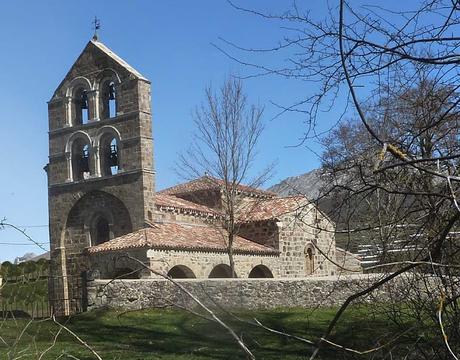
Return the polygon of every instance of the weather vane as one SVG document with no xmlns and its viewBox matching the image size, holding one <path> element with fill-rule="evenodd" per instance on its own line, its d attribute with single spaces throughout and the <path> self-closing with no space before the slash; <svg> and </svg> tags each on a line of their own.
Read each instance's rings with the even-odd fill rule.
<svg viewBox="0 0 460 360">
<path fill-rule="evenodd" d="M 97 18 L 97 16 L 95 16 L 93 22 L 92 21 L 94 33 L 93 38 L 93 40 L 98 40 L 98 35 L 97 33 L 98 31 L 101 27 L 100 19 Z"/>
</svg>

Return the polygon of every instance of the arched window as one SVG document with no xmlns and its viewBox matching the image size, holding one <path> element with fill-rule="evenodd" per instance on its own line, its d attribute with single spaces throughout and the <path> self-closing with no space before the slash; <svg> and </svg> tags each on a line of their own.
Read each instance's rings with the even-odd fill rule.
<svg viewBox="0 0 460 360">
<path fill-rule="evenodd" d="M 98 245 L 110 240 L 110 228 L 109 223 L 106 218 L 102 217 L 100 217 L 96 222 L 94 228 L 94 238 L 93 245 Z"/>
<path fill-rule="evenodd" d="M 117 116 L 117 101 L 116 86 L 114 81 L 108 80 L 103 82 L 101 88 L 101 119 L 113 118 L 113 117 Z"/>
<path fill-rule="evenodd" d="M 88 123 L 89 119 L 89 111 L 88 96 L 87 92 L 84 88 L 80 88 L 75 91 L 73 97 L 74 119 L 74 125 L 79 125 Z"/>
<path fill-rule="evenodd" d="M 258 265 L 254 267 L 249 274 L 249 278 L 273 278 L 273 275 L 269 268 L 263 265 Z"/>
<path fill-rule="evenodd" d="M 118 173 L 120 169 L 119 164 L 119 151 L 118 140 L 110 134 L 106 134 L 101 137 L 99 148 L 100 159 L 101 175 L 106 176 L 114 175 Z"/>
<path fill-rule="evenodd" d="M 314 273 L 315 269 L 314 258 L 314 254 L 313 250 L 311 246 L 307 246 L 305 253 L 305 267 L 306 273 L 307 275 L 311 275 Z"/>
<path fill-rule="evenodd" d="M 178 279 L 191 278 L 196 278 L 196 277 L 192 270 L 186 266 L 182 265 L 177 265 L 170 269 L 167 275 L 172 278 Z"/>
<path fill-rule="evenodd" d="M 221 264 L 216 266 L 212 269 L 212 270 L 209 275 L 209 278 L 232 278 L 231 273 L 231 267 L 225 264 Z"/>
<path fill-rule="evenodd" d="M 77 138 L 72 144 L 71 154 L 72 170 L 73 181 L 77 181 L 87 179 L 90 177 L 90 150 L 89 143 L 82 138 Z"/>
</svg>

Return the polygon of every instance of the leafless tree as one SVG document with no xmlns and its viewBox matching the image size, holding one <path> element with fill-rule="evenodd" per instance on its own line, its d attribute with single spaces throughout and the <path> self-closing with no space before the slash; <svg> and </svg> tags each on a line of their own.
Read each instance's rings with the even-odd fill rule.
<svg viewBox="0 0 460 360">
<path fill-rule="evenodd" d="M 280 24 L 288 32 L 274 47 L 266 49 L 243 47 L 226 40 L 218 47 L 229 56 L 252 69 L 248 76 L 276 75 L 313 82 L 316 91 L 285 106 L 279 105 L 280 113 L 304 112 L 308 124 L 303 141 L 318 139 L 326 146 L 322 157 L 325 173 L 331 186 L 326 187 L 320 198 L 336 198 L 337 233 L 352 242 L 373 239 L 382 249 L 380 263 L 375 268 L 382 272 L 379 280 L 349 298 L 338 311 L 319 341 L 311 358 L 315 358 L 333 331 L 339 319 L 350 304 L 376 291 L 396 279 L 407 283 L 405 291 L 396 294 L 391 305 L 375 305 L 374 310 L 384 309 L 396 322 L 401 313 L 409 314 L 416 326 L 412 332 L 419 334 L 428 331 L 430 340 L 414 342 L 412 356 L 419 358 L 447 358 L 459 352 L 460 339 L 458 301 L 460 294 L 458 275 L 460 209 L 459 142 L 460 137 L 459 92 L 460 37 L 456 36 L 460 23 L 460 3 L 455 0 L 432 0 L 395 4 L 400 7 L 389 9 L 377 4 L 359 6 L 345 0 L 329 2 L 328 14 L 323 18 L 316 18 L 307 10 L 294 6 L 282 14 L 269 14 L 231 4 L 235 8 Z M 319 112 L 340 108 L 342 116 L 328 130 L 320 121 Z M 265 65 L 260 59 L 253 61 L 251 56 L 262 53 L 286 60 L 281 67 Z M 278 63 L 271 58 L 266 64 Z"/>
<path fill-rule="evenodd" d="M 255 177 L 253 167 L 257 149 L 257 144 L 264 128 L 262 117 L 263 113 L 263 107 L 248 104 L 247 96 L 245 95 L 241 81 L 230 75 L 217 93 L 209 86 L 205 91 L 205 102 L 194 111 L 194 121 L 196 129 L 192 143 L 188 150 L 180 155 L 179 168 L 183 175 L 193 178 L 206 175 L 207 181 L 214 182 L 217 187 L 221 188 L 222 197 L 223 226 L 226 231 L 225 234 L 230 266 L 233 278 L 235 276 L 235 269 L 233 244 L 239 230 L 238 219 L 238 213 L 243 203 L 241 184 L 253 188 L 258 188 L 265 182 L 270 175 L 272 167 L 268 167 Z"/>
</svg>

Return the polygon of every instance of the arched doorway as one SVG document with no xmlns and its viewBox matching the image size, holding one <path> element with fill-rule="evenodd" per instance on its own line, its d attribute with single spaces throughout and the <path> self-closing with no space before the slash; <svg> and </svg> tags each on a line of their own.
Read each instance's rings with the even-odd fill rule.
<svg viewBox="0 0 460 360">
<path fill-rule="evenodd" d="M 269 268 L 263 265 L 258 265 L 254 267 L 249 274 L 249 278 L 272 278 L 274 277 L 272 273 Z"/>
<path fill-rule="evenodd" d="M 209 278 L 232 278 L 231 273 L 231 269 L 229 265 L 223 264 L 219 264 L 213 268 L 209 275 Z"/>
<path fill-rule="evenodd" d="M 186 266 L 182 265 L 176 265 L 170 269 L 167 275 L 172 278 L 174 279 L 195 278 L 197 278 L 196 277 L 192 270 Z"/>
</svg>

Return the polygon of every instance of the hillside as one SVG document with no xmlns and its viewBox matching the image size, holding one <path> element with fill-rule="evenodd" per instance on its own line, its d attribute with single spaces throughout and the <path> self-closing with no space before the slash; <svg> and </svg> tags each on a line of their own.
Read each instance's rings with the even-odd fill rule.
<svg viewBox="0 0 460 360">
<path fill-rule="evenodd" d="M 311 171 L 297 176 L 287 178 L 279 183 L 269 188 L 268 190 L 276 193 L 281 196 L 299 195 L 300 194 L 305 195 L 308 199 L 315 200 L 319 195 L 320 189 L 324 187 L 326 183 L 321 176 L 321 169 L 315 169 Z"/>
</svg>

